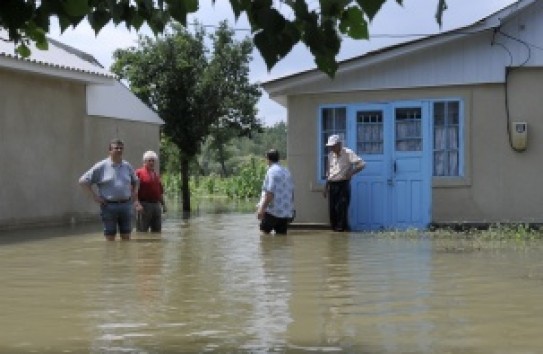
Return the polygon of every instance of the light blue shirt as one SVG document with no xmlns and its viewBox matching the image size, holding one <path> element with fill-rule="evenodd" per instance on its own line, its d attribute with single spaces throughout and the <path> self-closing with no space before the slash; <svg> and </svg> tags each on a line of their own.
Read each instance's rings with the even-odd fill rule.
<svg viewBox="0 0 543 354">
<path fill-rule="evenodd" d="M 90 185 L 97 184 L 99 195 L 107 200 L 123 200 L 130 199 L 132 195 L 132 187 L 138 184 L 139 182 L 134 170 L 130 164 L 124 160 L 120 163 L 114 164 L 110 158 L 107 158 L 97 163 L 88 171 L 81 176 L 79 183 L 85 183 Z"/>
<path fill-rule="evenodd" d="M 268 169 L 263 183 L 262 190 L 266 192 L 271 192 L 273 195 L 273 199 L 265 211 L 276 217 L 283 218 L 290 218 L 293 216 L 294 206 L 293 194 L 294 190 L 293 182 L 289 171 L 277 163 L 273 163 Z"/>
</svg>

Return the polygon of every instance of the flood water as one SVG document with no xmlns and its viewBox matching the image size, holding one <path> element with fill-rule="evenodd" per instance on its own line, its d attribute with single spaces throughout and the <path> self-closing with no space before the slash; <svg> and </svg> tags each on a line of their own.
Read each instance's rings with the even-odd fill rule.
<svg viewBox="0 0 543 354">
<path fill-rule="evenodd" d="M 427 238 L 390 238 L 360 233 L 341 234 L 324 231 L 291 230 L 286 237 L 260 236 L 254 214 L 207 214 L 186 220 L 169 218 L 161 235 L 135 235 L 130 242 L 105 242 L 99 224 L 61 228 L 4 232 L 0 234 L 0 353 L 325 353 L 540 353 L 543 347 L 543 251 L 538 241 L 529 247 L 511 246 L 453 250 Z"/>
</svg>

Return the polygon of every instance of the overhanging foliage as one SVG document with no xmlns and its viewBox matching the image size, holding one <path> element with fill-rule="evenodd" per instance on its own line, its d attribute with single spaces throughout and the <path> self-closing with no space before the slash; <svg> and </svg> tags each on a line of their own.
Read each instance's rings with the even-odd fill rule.
<svg viewBox="0 0 543 354">
<path fill-rule="evenodd" d="M 246 15 L 250 23 L 253 41 L 270 70 L 292 50 L 295 45 L 301 42 L 306 45 L 314 57 L 317 68 L 333 77 L 337 69 L 336 58 L 341 47 L 341 34 L 357 40 L 369 38 L 368 24 L 377 14 L 386 0 L 320 0 L 320 6 L 310 7 L 313 3 L 302 0 L 230 0 L 231 7 L 237 19 L 242 15 Z M 30 56 L 29 43 L 33 41 L 39 49 L 48 49 L 46 34 L 50 31 L 50 19 L 57 18 L 62 32 L 70 27 L 76 27 L 85 18 L 97 34 L 108 22 L 117 25 L 124 23 L 128 29 L 138 30 L 146 23 L 155 34 L 163 33 L 172 19 L 186 27 L 187 16 L 197 11 L 201 0 L 0 0 L 0 27 L 6 29 L 8 34 L 7 40 L 17 43 L 17 51 L 22 57 Z M 446 0 L 437 0 L 436 21 L 441 25 L 442 14 L 446 7 Z M 403 0 L 387 0 L 402 5 Z"/>
</svg>

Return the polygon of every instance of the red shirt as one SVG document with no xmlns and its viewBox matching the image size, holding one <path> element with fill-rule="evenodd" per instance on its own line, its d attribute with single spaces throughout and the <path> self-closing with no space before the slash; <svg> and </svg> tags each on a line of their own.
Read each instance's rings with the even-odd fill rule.
<svg viewBox="0 0 543 354">
<path fill-rule="evenodd" d="M 138 193 L 138 197 L 139 201 L 146 202 L 159 202 L 162 200 L 163 188 L 159 175 L 153 171 L 143 167 L 136 170 L 136 174 L 140 182 Z"/>
</svg>

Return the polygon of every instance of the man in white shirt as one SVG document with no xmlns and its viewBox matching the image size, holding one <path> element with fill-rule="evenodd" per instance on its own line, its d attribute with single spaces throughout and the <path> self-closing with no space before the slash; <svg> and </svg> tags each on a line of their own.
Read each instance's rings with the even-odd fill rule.
<svg viewBox="0 0 543 354">
<path fill-rule="evenodd" d="M 273 229 L 276 234 L 286 234 L 288 224 L 292 219 L 294 215 L 294 190 L 293 183 L 290 172 L 284 167 L 279 164 L 279 152 L 275 149 L 271 149 L 266 154 L 268 165 L 268 169 L 262 187 L 262 197 L 261 201 L 258 205 L 257 216 L 260 221 L 260 230 L 268 235 Z"/>
<path fill-rule="evenodd" d="M 348 209 L 350 201 L 350 181 L 353 176 L 365 167 L 365 162 L 349 148 L 343 147 L 341 139 L 339 135 L 331 135 L 328 140 L 326 145 L 330 150 L 328 155 L 327 178 L 324 194 L 325 199 L 329 194 L 329 209 L 330 223 L 333 230 L 339 232 L 348 231 L 349 227 L 348 220 Z"/>
</svg>

